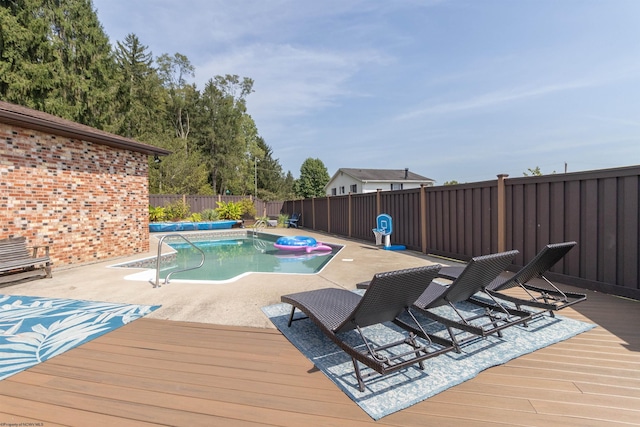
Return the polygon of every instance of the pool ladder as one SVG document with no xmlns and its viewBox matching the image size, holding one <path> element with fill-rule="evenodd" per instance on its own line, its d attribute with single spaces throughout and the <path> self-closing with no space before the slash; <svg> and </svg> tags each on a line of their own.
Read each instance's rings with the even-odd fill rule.
<svg viewBox="0 0 640 427">
<path fill-rule="evenodd" d="M 256 249 L 263 253 L 266 251 L 266 243 L 261 240 L 256 240 L 258 233 L 264 230 L 267 226 L 266 220 L 260 219 L 256 221 L 253 227 L 253 244 Z"/>
<path fill-rule="evenodd" d="M 162 253 L 162 249 L 163 243 L 165 238 L 170 237 L 179 237 L 186 241 L 190 245 L 201 253 L 201 260 L 198 266 L 172 271 L 166 276 L 164 280 L 164 284 L 168 284 L 171 275 L 175 273 L 187 271 L 197 269 L 203 266 L 205 260 L 205 256 L 204 252 L 183 235 L 175 233 L 177 234 L 168 234 L 161 237 L 158 244 L 158 250 L 156 262 L 156 269 L 155 282 L 151 279 L 148 281 L 155 287 L 161 287 L 160 280 L 160 262 Z"/>
<path fill-rule="evenodd" d="M 267 227 L 267 223 L 265 220 L 261 219 L 258 219 L 253 226 L 253 233 L 255 237 L 257 233 L 262 231 Z"/>
</svg>

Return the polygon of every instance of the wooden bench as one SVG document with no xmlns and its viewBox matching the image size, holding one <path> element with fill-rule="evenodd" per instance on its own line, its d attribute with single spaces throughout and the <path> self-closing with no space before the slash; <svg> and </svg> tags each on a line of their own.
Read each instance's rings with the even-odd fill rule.
<svg viewBox="0 0 640 427">
<path fill-rule="evenodd" d="M 49 257 L 49 246 L 33 247 L 30 251 L 26 244 L 26 237 L 15 237 L 15 238 L 0 239 L 0 283 L 10 282 L 20 280 L 28 277 L 39 276 L 51 278 L 51 261 Z M 44 249 L 44 256 L 38 256 L 38 249 Z"/>
</svg>

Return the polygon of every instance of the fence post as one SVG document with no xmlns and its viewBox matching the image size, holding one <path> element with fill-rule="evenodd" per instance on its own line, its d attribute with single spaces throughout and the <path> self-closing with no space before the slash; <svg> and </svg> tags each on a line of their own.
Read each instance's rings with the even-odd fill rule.
<svg viewBox="0 0 640 427">
<path fill-rule="evenodd" d="M 506 213 L 505 180 L 508 176 L 508 174 L 498 174 L 497 190 L 497 242 L 498 252 L 504 252 L 506 249 Z"/>
<path fill-rule="evenodd" d="M 312 199 L 312 229 L 314 230 L 316 229 L 315 222 L 315 196 L 313 196 Z"/>
<path fill-rule="evenodd" d="M 331 231 L 331 218 L 330 201 L 330 197 L 326 197 L 327 203 L 327 232 L 330 233 Z"/>
<path fill-rule="evenodd" d="M 426 189 L 423 183 L 420 186 L 420 218 L 421 240 L 421 247 L 422 253 L 427 254 L 427 241 L 428 235 L 427 224 L 428 226 L 427 217 L 427 212 Z"/>
<path fill-rule="evenodd" d="M 376 192 L 376 216 L 381 214 L 381 189 L 377 189 Z"/>
<path fill-rule="evenodd" d="M 348 237 L 352 237 L 352 193 L 350 192 L 348 196 Z"/>
</svg>

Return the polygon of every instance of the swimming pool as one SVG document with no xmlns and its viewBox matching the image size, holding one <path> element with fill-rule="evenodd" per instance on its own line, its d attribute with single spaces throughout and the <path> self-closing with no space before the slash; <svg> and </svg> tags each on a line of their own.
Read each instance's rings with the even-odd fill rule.
<svg viewBox="0 0 640 427">
<path fill-rule="evenodd" d="M 315 274 L 321 271 L 342 248 L 341 245 L 328 244 L 332 251 L 306 253 L 282 251 L 275 248 L 274 244 L 279 236 L 266 233 L 243 232 L 222 234 L 213 233 L 193 234 L 185 235 L 190 241 L 205 253 L 205 262 L 201 268 L 171 274 L 170 282 L 179 281 L 232 281 L 251 273 L 308 274 Z M 165 250 L 160 263 L 160 278 L 163 282 L 166 276 L 173 271 L 196 266 L 200 263 L 201 257 L 200 253 L 179 237 L 169 235 L 163 241 L 174 250 L 170 253 Z M 133 280 L 148 280 L 155 277 L 156 257 L 149 259 L 113 266 L 115 267 L 154 269 L 126 277 Z"/>
</svg>

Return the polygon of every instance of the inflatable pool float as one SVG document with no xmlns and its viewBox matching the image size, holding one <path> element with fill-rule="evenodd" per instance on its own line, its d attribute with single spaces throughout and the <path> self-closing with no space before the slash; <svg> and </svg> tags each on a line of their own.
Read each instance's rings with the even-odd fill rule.
<svg viewBox="0 0 640 427">
<path fill-rule="evenodd" d="M 274 247 L 281 250 L 296 251 L 305 251 L 308 253 L 315 250 L 332 251 L 331 247 L 318 242 L 313 238 L 305 236 L 282 236 L 275 241 Z"/>
</svg>

